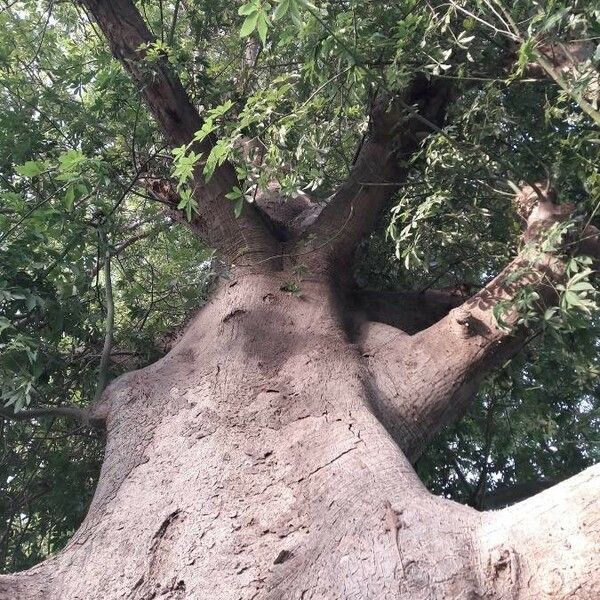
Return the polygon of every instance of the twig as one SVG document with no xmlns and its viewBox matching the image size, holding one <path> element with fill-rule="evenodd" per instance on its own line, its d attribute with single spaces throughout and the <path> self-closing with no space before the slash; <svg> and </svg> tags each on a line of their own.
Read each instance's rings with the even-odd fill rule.
<svg viewBox="0 0 600 600">
<path fill-rule="evenodd" d="M 534 50 L 534 55 L 538 63 L 542 68 L 555 82 L 558 86 L 572 98 L 573 98 L 584 112 L 600 127 L 600 112 L 594 109 L 594 107 L 583 98 L 582 94 L 571 89 L 560 73 L 556 70 L 552 64 L 546 59 L 542 53 L 535 49 Z"/>
<path fill-rule="evenodd" d="M 114 303 L 111 278 L 111 254 L 105 231 L 101 227 L 98 229 L 101 242 L 104 246 L 105 250 L 104 275 L 105 281 L 106 308 L 107 312 L 106 319 L 106 330 L 103 350 L 99 370 L 97 386 L 94 398 L 94 402 L 98 402 L 106 386 L 107 380 L 113 341 L 114 323 Z"/>
<path fill-rule="evenodd" d="M 18 411 L 12 411 L 4 407 L 0 407 L 0 417 L 7 420 L 16 420 L 14 421 L 35 419 L 41 417 L 62 417 L 74 419 L 88 425 L 99 427 L 102 423 L 102 419 L 92 416 L 88 410 L 72 406 L 42 406 Z"/>
</svg>

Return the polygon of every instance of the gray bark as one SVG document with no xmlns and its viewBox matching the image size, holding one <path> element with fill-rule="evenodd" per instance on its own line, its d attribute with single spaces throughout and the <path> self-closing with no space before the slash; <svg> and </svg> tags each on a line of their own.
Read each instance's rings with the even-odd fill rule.
<svg viewBox="0 0 600 600">
<path fill-rule="evenodd" d="M 458 309 L 445 305 L 438 318 L 420 321 L 411 336 L 386 318 L 378 322 L 348 313 L 340 283 L 348 284 L 352 251 L 376 221 L 398 185 L 398 160 L 418 148 L 426 124 L 442 117 L 447 92 L 416 79 L 405 95 L 377 108 L 351 177 L 320 214 L 282 237 L 304 228 L 314 236 L 310 254 L 302 243 L 289 243 L 285 255 L 308 263 L 311 280 L 302 280 L 298 294 L 284 291 L 293 272 L 274 259 L 282 249 L 253 208 L 237 221 L 223 196 L 236 180 L 227 164 L 207 183 L 196 177 L 199 214 L 191 225 L 234 266 L 235 279 L 223 283 L 165 359 L 113 381 L 88 418 L 106 424 L 105 458 L 94 499 L 85 521 L 64 550 L 27 572 L 0 577 L 0 600 L 183 600 L 452 600 L 597 599 L 600 595 L 599 470 L 597 466 L 521 504 L 485 516 L 470 508 L 430 495 L 410 464 L 438 428 L 460 415 L 486 371 L 516 351 L 521 342 L 496 328 L 490 313 L 493 303 L 512 294 L 501 277 Z M 200 125 L 198 115 L 164 61 L 159 61 L 150 81 L 140 67 L 140 46 L 152 38 L 131 0 L 82 0 L 103 30 L 114 54 L 139 84 L 156 122 L 171 145 L 188 143 Z M 552 271 L 558 263 L 550 256 L 542 265 Z"/>
<path fill-rule="evenodd" d="M 596 598 L 598 579 L 589 575 L 598 567 L 598 506 L 593 501 L 600 478 L 596 468 L 521 505 L 483 517 L 478 511 L 432 496 L 418 479 L 409 461 L 373 412 L 367 358 L 347 339 L 338 301 L 327 283 L 304 281 L 298 294 L 281 291 L 285 276 L 255 275 L 224 283 L 168 356 L 151 366 L 122 377 L 109 386 L 93 413 L 107 421 L 106 455 L 95 497 L 86 519 L 64 551 L 25 573 L 0 578 L 0 600 L 35 600 L 198 599 L 338 599 Z M 551 536 L 556 549 L 570 543 L 566 559 L 543 555 L 543 536 Z M 579 510 L 563 531 L 556 525 L 562 514 L 552 510 L 568 504 Z M 529 573 L 538 560 L 542 561 L 551 589 Z"/>
</svg>

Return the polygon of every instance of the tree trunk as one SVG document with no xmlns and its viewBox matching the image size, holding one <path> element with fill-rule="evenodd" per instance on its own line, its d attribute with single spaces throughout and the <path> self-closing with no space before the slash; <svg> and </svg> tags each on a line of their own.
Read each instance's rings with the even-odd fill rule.
<svg viewBox="0 0 600 600">
<path fill-rule="evenodd" d="M 190 225 L 231 267 L 238 278 L 224 282 L 165 359 L 115 380 L 85 420 L 107 423 L 105 459 L 94 499 L 85 521 L 62 552 L 24 573 L 0 577 L 0 600 L 171 600 L 478 600 L 597 600 L 600 596 L 600 507 L 597 502 L 600 470 L 596 467 L 512 508 L 483 516 L 474 510 L 429 494 L 410 465 L 435 432 L 463 412 L 486 372 L 515 352 L 522 340 L 497 328 L 491 310 L 499 300 L 510 299 L 528 277 L 508 285 L 508 275 L 523 264 L 523 257 L 461 307 L 437 294 L 405 299 L 402 314 L 387 310 L 361 310 L 333 285 L 351 287 L 351 261 L 356 246 L 372 228 L 402 182 L 405 165 L 428 132 L 442 124 L 451 89 L 417 75 L 402 93 L 375 99 L 368 129 L 350 176 L 319 215 L 311 213 L 304 232 L 287 227 L 295 239 L 270 234 L 264 209 L 251 204 L 238 219 L 226 195 L 237 181 L 233 165 L 225 162 L 207 182 L 198 164 L 190 185 L 198 206 Z M 105 34 L 109 47 L 137 85 L 168 145 L 190 144 L 204 156 L 214 147 L 209 139 L 193 145 L 202 120 L 164 56 L 148 67 L 145 49 L 154 39 L 132 0 L 80 0 Z M 321 279 L 302 281 L 298 293 L 287 292 L 303 271 Z M 557 260 L 534 265 L 535 284 Z M 543 202 L 548 214 L 534 210 L 542 223 L 558 212 L 551 202 Z M 166 203 L 174 209 L 179 203 L 174 193 Z M 372 322 L 356 313 L 379 314 Z"/>
<path fill-rule="evenodd" d="M 417 478 L 411 464 L 370 408 L 377 401 L 363 353 L 348 337 L 338 297 L 326 282 L 303 281 L 297 294 L 284 292 L 284 274 L 248 275 L 223 283 L 170 354 L 153 365 L 118 378 L 107 390 L 95 413 L 107 418 L 106 458 L 89 514 L 64 551 L 22 574 L 0 577 L 0 600 L 139 600 L 162 599 L 259 600 L 514 599 L 595 599 L 600 597 L 598 531 L 600 510 L 595 500 L 600 473 L 593 469 L 510 509 L 483 516 L 474 510 L 431 495 Z M 565 507 L 570 515 L 561 522 Z"/>
</svg>

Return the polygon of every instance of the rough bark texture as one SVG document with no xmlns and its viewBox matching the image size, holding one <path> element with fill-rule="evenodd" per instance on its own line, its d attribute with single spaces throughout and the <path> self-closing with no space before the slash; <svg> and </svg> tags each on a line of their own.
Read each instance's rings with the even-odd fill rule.
<svg viewBox="0 0 600 600">
<path fill-rule="evenodd" d="M 305 282 L 297 296 L 280 290 L 282 279 L 256 276 L 223 285 L 169 356 L 152 366 L 119 379 L 108 390 L 99 411 L 107 413 L 107 451 L 99 485 L 88 517 L 65 551 L 20 579 L 18 598 L 78 599 L 150 598 L 161 594 L 168 598 L 429 598 L 434 588 L 439 597 L 460 597 L 460 590 L 478 585 L 472 570 L 473 534 L 480 520 L 475 511 L 434 498 L 423 487 L 404 456 L 368 408 L 364 384 L 365 368 L 358 349 L 346 341 L 334 300 L 324 284 Z M 13 598 L 15 591 L 5 584 L 0 598 Z M 28 591 L 42 585 L 43 594 Z"/>
<path fill-rule="evenodd" d="M 357 346 L 348 341 L 339 304 L 327 283 L 304 281 L 298 295 L 282 291 L 283 276 L 255 275 L 223 283 L 169 355 L 152 366 L 121 377 L 108 388 L 95 414 L 107 417 L 106 456 L 94 501 L 85 521 L 67 547 L 55 557 L 23 574 L 0 578 L 0 599 L 95 600 L 168 598 L 173 599 L 359 599 L 594 598 L 596 579 L 579 577 L 598 568 L 598 510 L 594 494 L 600 478 L 591 470 L 574 481 L 584 482 L 575 499 L 575 482 L 563 484 L 536 499 L 484 518 L 474 510 L 433 496 L 421 484 L 406 457 L 369 407 L 377 400 L 369 383 L 368 363 Z M 549 510 L 576 501 L 581 510 L 558 530 L 556 521 L 562 515 Z M 550 587 L 530 573 L 541 562 Z M 544 557 L 545 536 L 552 536 L 554 550 Z M 573 548 L 567 561 L 559 556 L 565 543 Z M 536 531 L 518 525 L 525 516 Z"/>
<path fill-rule="evenodd" d="M 430 495 L 410 465 L 441 425 L 456 420 L 472 398 L 484 374 L 520 348 L 524 338 L 497 328 L 491 313 L 494 303 L 515 293 L 505 276 L 523 263 L 521 256 L 487 287 L 459 307 L 456 298 L 434 292 L 359 301 L 348 290 L 352 251 L 392 197 L 403 171 L 402 160 L 419 147 L 425 125 L 442 119 L 447 91 L 417 78 L 404 95 L 378 103 L 352 175 L 320 214 L 308 202 L 286 216 L 277 201 L 267 197 L 261 208 L 284 233 L 277 240 L 253 209 L 237 221 L 223 195 L 233 180 L 227 164 L 208 185 L 197 178 L 200 215 L 192 226 L 234 265 L 242 255 L 251 269 L 236 269 L 234 279 L 223 282 L 171 352 L 159 362 L 115 380 L 86 418 L 106 423 L 106 455 L 89 515 L 64 551 L 24 573 L 0 577 L 0 600 L 288 600 L 594 600 L 600 597 L 599 470 L 597 466 L 521 504 L 483 516 L 474 510 Z M 176 78 L 160 60 L 148 77 L 139 46 L 152 38 L 131 0 L 83 0 L 104 32 L 114 54 L 142 87 L 150 109 L 170 144 L 188 143 L 200 121 Z M 307 262 L 310 275 L 294 294 L 285 291 L 296 275 L 274 260 L 280 241 L 300 235 L 306 226 L 313 237 L 308 248 L 293 238 L 286 249 L 294 262 Z M 541 202 L 533 210 L 528 234 L 534 235 L 563 213 Z M 538 274 L 560 278 L 560 260 L 544 255 L 526 282 L 536 284 Z"/>
<path fill-rule="evenodd" d="M 488 558 L 488 563 L 481 563 L 488 574 L 488 580 L 507 586 L 505 595 L 499 597 L 533 600 L 552 598 L 580 600 L 593 600 L 600 597 L 600 580 L 598 576 L 600 564 L 600 502 L 600 465 L 596 465 L 578 475 L 510 508 L 494 513 L 484 514 L 480 531 L 481 555 Z M 488 597 L 496 598 L 492 593 Z"/>
<path fill-rule="evenodd" d="M 148 107 L 167 143 L 172 147 L 190 144 L 194 135 L 202 126 L 200 115 L 189 99 L 178 77 L 171 69 L 165 57 L 150 61 L 146 59 L 146 48 L 155 41 L 133 2 L 129 0 L 79 0 L 93 17 L 104 33 L 113 55 L 119 60 L 139 87 Z M 192 229 L 212 246 L 218 249 L 226 260 L 243 270 L 251 269 L 257 263 L 270 265 L 274 262 L 270 258 L 278 254 L 276 243 L 269 234 L 257 210 L 250 205 L 239 220 L 235 218 L 232 203 L 224 197 L 238 183 L 233 166 L 226 162 L 217 169 L 210 181 L 204 181 L 202 174 L 203 163 L 197 166 L 192 186 L 199 207 L 189 224 Z M 201 143 L 195 143 L 194 150 L 206 158 L 212 147 L 211 141 L 207 138 Z"/>
<path fill-rule="evenodd" d="M 509 302 L 525 285 L 536 291 L 546 307 L 557 302 L 556 285 L 564 278 L 564 262 L 554 253 L 543 252 L 529 245 L 496 277 L 477 293 L 449 312 L 434 324 L 410 337 L 395 327 L 377 322 L 368 322 L 362 327 L 360 345 L 369 362 L 375 401 L 372 407 L 411 461 L 415 461 L 426 445 L 442 427 L 460 418 L 468 406 L 486 375 L 518 352 L 527 341 L 528 331 L 513 326 L 518 316 L 513 309 L 505 315 L 505 324 L 501 326 L 494 315 L 494 307 L 503 302 Z M 573 210 L 573 205 L 555 205 L 555 192 L 549 188 L 541 201 L 531 188 L 525 187 L 515 200 L 528 219 L 523 239 L 530 244 L 538 240 L 550 226 L 567 218 Z M 600 258 L 600 244 L 597 230 L 588 226 L 583 231 L 586 254 Z"/>
<path fill-rule="evenodd" d="M 422 76 L 417 76 L 407 90 L 395 97 L 384 95 L 377 98 L 371 110 L 371 120 L 367 134 L 359 149 L 355 163 L 348 179 L 336 192 L 315 221 L 307 230 L 307 242 L 300 253 L 299 261 L 307 266 L 312 273 L 326 272 L 335 275 L 340 282 L 346 283 L 350 280 L 353 253 L 357 245 L 375 226 L 383 210 L 387 207 L 404 180 L 407 162 L 430 132 L 442 122 L 450 95 L 448 86 L 438 82 L 434 84 Z M 307 255 L 306 248 L 312 250 Z"/>
</svg>

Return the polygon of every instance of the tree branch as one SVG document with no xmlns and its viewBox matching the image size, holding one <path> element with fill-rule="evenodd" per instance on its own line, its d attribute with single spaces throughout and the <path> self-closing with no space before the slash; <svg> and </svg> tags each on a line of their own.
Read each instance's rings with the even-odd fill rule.
<svg viewBox="0 0 600 600">
<path fill-rule="evenodd" d="M 362 144 L 349 178 L 332 197 L 315 222 L 306 232 L 302 255 L 302 260 L 312 273 L 327 271 L 348 276 L 353 252 L 359 242 L 374 228 L 381 213 L 390 203 L 406 176 L 406 165 L 412 154 L 418 150 L 423 139 L 435 128 L 441 124 L 450 92 L 444 83 L 430 83 L 424 77 L 418 76 L 400 98 L 379 97 L 372 110 L 369 130 Z M 316 250 L 308 255 L 305 251 L 306 247 Z"/>
<path fill-rule="evenodd" d="M 600 581 L 597 576 L 600 569 L 600 502 L 600 465 L 596 465 L 569 479 L 520 503 L 497 512 L 484 513 L 476 544 L 480 549 L 480 563 L 486 571 L 482 575 L 483 586 L 481 596 L 487 598 L 551 598 L 555 600 L 579 599 L 586 600 L 600 597 Z"/>
<path fill-rule="evenodd" d="M 79 0 L 93 16 L 106 37 L 112 53 L 129 73 L 138 86 L 156 122 L 168 143 L 173 147 L 189 144 L 202 124 L 200 116 L 191 103 L 179 79 L 172 71 L 165 56 L 152 61 L 147 58 L 147 48 L 155 41 L 134 4 L 131 0 Z M 248 206 L 241 217 L 236 220 L 232 204 L 225 196 L 238 183 L 232 164 L 226 163 L 217 169 L 209 182 L 203 179 L 201 166 L 196 167 L 193 183 L 194 197 L 198 203 L 198 211 L 192 218 L 192 228 L 211 246 L 217 249 L 225 259 L 242 268 L 251 268 L 253 264 L 260 263 L 265 267 L 272 266 L 271 257 L 278 253 L 276 244 L 253 206 Z M 194 150 L 206 157 L 212 148 L 212 142 L 208 139 L 194 145 Z"/>
<path fill-rule="evenodd" d="M 600 127 L 600 112 L 594 108 L 574 86 L 568 84 L 562 75 L 545 56 L 542 52 L 535 51 L 535 57 L 537 62 L 545 72 L 558 86 L 575 100 L 583 111 L 594 121 L 596 125 Z"/>
<path fill-rule="evenodd" d="M 140 231 L 140 232 L 128 238 L 110 250 L 110 257 L 119 257 L 125 250 L 139 241 L 146 239 L 166 228 L 165 223 L 160 223 L 154 227 Z M 99 272 L 104 266 L 104 262 L 98 262 L 90 272 L 90 278 L 92 279 L 96 277 Z M 130 230 L 135 229 L 135 227 L 129 228 L 127 229 Z"/>
<path fill-rule="evenodd" d="M 505 507 L 529 498 L 557 484 L 558 480 L 548 479 L 540 479 L 542 480 L 527 481 L 515 484 L 501 487 L 484 493 L 476 507 L 483 510 L 493 510 Z"/>
<path fill-rule="evenodd" d="M 99 368 L 98 380 L 94 397 L 94 404 L 99 401 L 106 386 L 113 342 L 114 324 L 114 311 L 115 311 L 112 287 L 111 270 L 111 253 L 106 234 L 100 227 L 99 229 L 100 244 L 104 247 L 105 254 L 104 263 L 105 294 L 106 306 L 106 325 L 105 338 Z"/>
<path fill-rule="evenodd" d="M 448 314 L 451 309 L 455 308 L 464 302 L 465 298 L 462 294 L 457 294 L 442 290 L 428 290 L 424 292 L 413 291 L 393 292 L 382 292 L 367 290 L 357 290 L 352 295 L 351 299 L 352 311 L 359 313 L 358 324 L 365 321 L 381 323 L 399 329 L 411 336 L 429 327 Z"/>
<path fill-rule="evenodd" d="M 0 417 L 7 420 L 21 421 L 47 417 L 57 418 L 57 417 L 73 419 L 89 426 L 100 428 L 104 426 L 104 419 L 88 410 L 72 406 L 41 406 L 35 408 L 27 409 L 16 412 L 10 410 L 5 407 L 0 407 Z"/>
<path fill-rule="evenodd" d="M 552 253 L 532 253 L 526 248 L 493 280 L 480 291 L 432 326 L 411 337 L 398 335 L 398 330 L 367 329 L 361 345 L 366 354 L 373 377 L 375 410 L 411 460 L 416 460 L 429 440 L 444 426 L 461 417 L 487 374 L 515 355 L 527 342 L 531 332 L 515 325 L 519 314 L 513 307 L 504 317 L 508 327 L 499 327 L 494 314 L 494 307 L 502 302 L 510 303 L 525 286 L 538 294 L 540 305 L 553 306 L 557 301 L 556 285 L 565 277 L 565 265 L 560 257 Z M 525 188 L 517 199 L 529 214 L 527 230 L 524 235 L 525 241 L 536 241 L 553 224 L 566 219 L 574 208 L 570 206 L 553 204 L 553 191 L 547 190 L 543 201 L 536 202 L 539 189 Z M 596 232 L 590 235 L 587 249 L 600 258 L 600 243 Z"/>
</svg>

